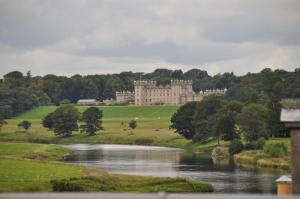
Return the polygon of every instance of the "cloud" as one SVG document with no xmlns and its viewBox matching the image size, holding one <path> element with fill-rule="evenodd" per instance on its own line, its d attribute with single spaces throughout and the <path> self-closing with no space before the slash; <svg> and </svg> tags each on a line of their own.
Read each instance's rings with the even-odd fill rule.
<svg viewBox="0 0 300 199">
<path fill-rule="evenodd" d="M 300 65 L 300 36 L 300 0 L 268 0 L 264 1 L 254 0 L 243 1 L 235 0 L 220 1 L 216 0 L 193 0 L 189 1 L 171 0 L 162 1 L 158 0 L 134 0 L 130 1 L 114 0 L 65 0 L 55 1 L 47 0 L 43 1 L 33 0 L 24 1 L 10 0 L 2 0 L 0 6 L 0 74 L 15 70 L 25 71 L 31 69 L 33 73 L 42 75 L 50 73 L 65 75 L 71 75 L 75 73 L 87 74 L 104 73 L 114 73 L 131 70 L 149 72 L 159 67 L 190 69 L 196 67 L 205 69 L 212 74 L 230 71 L 240 74 L 259 71 L 263 66 L 292 70 Z"/>
</svg>

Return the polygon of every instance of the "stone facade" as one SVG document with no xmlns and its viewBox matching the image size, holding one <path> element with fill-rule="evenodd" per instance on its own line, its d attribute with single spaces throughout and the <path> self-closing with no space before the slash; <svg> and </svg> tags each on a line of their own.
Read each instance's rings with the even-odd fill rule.
<svg viewBox="0 0 300 199">
<path fill-rule="evenodd" d="M 222 90 L 219 89 L 202 91 L 198 93 L 195 93 L 192 88 L 192 80 L 171 80 L 171 84 L 164 86 L 157 86 L 156 81 L 134 81 L 134 92 L 116 92 L 117 103 L 120 103 L 128 101 L 128 99 L 133 100 L 136 105 L 140 105 L 163 104 L 183 104 L 187 102 L 194 101 L 201 101 L 204 96 L 211 95 L 223 95 L 226 91 L 226 89 Z"/>
<path fill-rule="evenodd" d="M 120 92 L 116 92 L 116 103 L 120 104 L 123 103 L 134 103 L 135 99 L 134 98 L 135 94 L 134 96 L 134 92 L 127 91 L 124 91 Z"/>
</svg>

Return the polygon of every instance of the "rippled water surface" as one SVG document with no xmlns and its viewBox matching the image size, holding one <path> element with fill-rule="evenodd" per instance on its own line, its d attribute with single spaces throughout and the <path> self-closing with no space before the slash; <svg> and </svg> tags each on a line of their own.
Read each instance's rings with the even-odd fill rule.
<svg viewBox="0 0 300 199">
<path fill-rule="evenodd" d="M 144 146 L 122 145 L 96 145 L 76 144 L 74 145 L 64 145 L 76 151 L 68 158 L 67 162 L 75 163 L 86 166 L 100 168 L 110 172 L 139 175 L 156 176 L 183 177 L 192 178 L 212 183 L 216 192 L 224 192 L 231 193 L 235 192 L 254 193 L 276 193 L 274 180 L 285 173 L 272 171 L 255 169 L 248 170 L 237 168 L 231 161 L 227 160 L 219 162 L 213 161 L 208 154 L 193 153 L 178 149 L 160 147 Z"/>
</svg>

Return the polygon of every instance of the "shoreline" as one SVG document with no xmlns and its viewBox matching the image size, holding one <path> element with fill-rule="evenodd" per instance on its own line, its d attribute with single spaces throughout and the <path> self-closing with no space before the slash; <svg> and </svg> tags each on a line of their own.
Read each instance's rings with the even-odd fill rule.
<svg viewBox="0 0 300 199">
<path fill-rule="evenodd" d="M 159 191 L 174 192 L 212 192 L 213 188 L 211 184 L 191 179 L 163 177 L 157 177 L 139 176 L 119 174 L 110 173 L 100 169 L 94 169 L 82 166 L 72 164 L 68 164 L 59 160 L 66 155 L 71 153 L 72 150 L 57 145 L 49 144 L 15 143 L 7 142 L 1 142 L 0 148 L 3 149 L 0 153 L 0 176 L 10 179 L 1 185 L 0 192 L 28 192 L 71 191 L 87 191 L 132 192 L 155 192 Z"/>
</svg>

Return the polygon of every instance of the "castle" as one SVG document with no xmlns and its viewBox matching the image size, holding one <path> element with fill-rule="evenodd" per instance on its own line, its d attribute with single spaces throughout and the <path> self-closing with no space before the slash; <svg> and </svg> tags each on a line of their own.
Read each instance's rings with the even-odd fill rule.
<svg viewBox="0 0 300 199">
<path fill-rule="evenodd" d="M 116 103 L 133 103 L 136 105 L 140 105 L 163 104 L 172 104 L 176 105 L 181 104 L 192 101 L 201 101 L 204 96 L 213 95 L 224 95 L 227 89 L 222 90 L 218 89 L 212 90 L 200 91 L 199 93 L 195 93 L 192 88 L 192 80 L 171 80 L 171 84 L 164 86 L 157 86 L 156 81 L 134 81 L 134 92 L 126 91 L 116 92 Z"/>
</svg>

